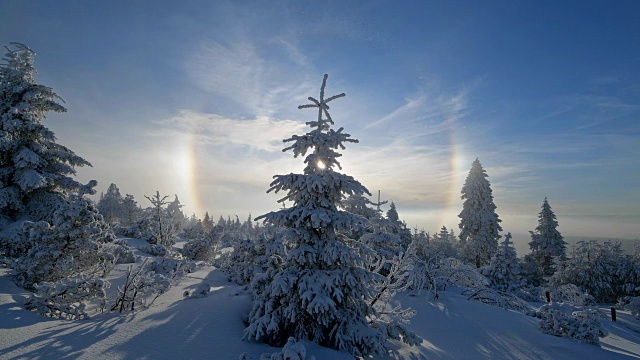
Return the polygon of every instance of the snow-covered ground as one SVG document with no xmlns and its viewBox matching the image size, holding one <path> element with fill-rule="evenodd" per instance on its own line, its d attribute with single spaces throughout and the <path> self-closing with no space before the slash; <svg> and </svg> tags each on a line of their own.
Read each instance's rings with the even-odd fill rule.
<svg viewBox="0 0 640 360">
<path fill-rule="evenodd" d="M 238 359 L 243 352 L 257 360 L 262 353 L 270 353 L 279 350 L 263 344 L 241 340 L 245 326 L 244 319 L 250 308 L 250 299 L 240 286 L 230 283 L 221 271 L 209 266 L 200 266 L 165 294 L 161 295 L 149 309 L 132 313 L 100 313 L 87 320 L 68 321 L 48 319 L 23 309 L 22 304 L 28 293 L 11 283 L 8 268 L 0 268 L 0 359 Z M 618 311 L 618 322 L 602 319 L 610 335 L 602 339 L 601 348 L 567 339 L 543 334 L 536 329 L 537 319 L 515 312 L 493 307 L 471 300 L 455 292 L 443 292 L 438 300 L 427 300 L 426 295 L 416 296 L 400 295 L 401 303 L 418 311 L 408 327 L 425 339 L 419 348 L 397 344 L 384 359 L 610 359 L 640 358 L 640 323 L 627 312 Z M 304 342 L 308 354 L 314 355 L 317 360 L 332 359 L 351 359 L 349 355 Z M 206 298 L 184 299 L 184 290 L 192 290 L 204 282 L 210 284 L 211 292 Z M 119 265 L 111 274 L 112 279 L 124 276 L 127 266 Z M 603 314 L 609 314 L 604 307 Z"/>
</svg>

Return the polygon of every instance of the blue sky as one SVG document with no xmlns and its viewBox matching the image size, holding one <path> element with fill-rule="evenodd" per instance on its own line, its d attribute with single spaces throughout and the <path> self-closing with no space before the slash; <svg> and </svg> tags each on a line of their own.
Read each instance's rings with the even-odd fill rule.
<svg viewBox="0 0 640 360">
<path fill-rule="evenodd" d="M 279 195 L 265 194 L 273 174 L 303 171 L 302 160 L 281 152 L 283 139 L 306 130 L 303 123 L 314 118 L 314 112 L 296 109 L 309 96 L 317 96 L 323 73 L 329 73 L 328 94 L 346 93 L 348 97 L 332 102 L 331 117 L 359 142 L 344 150 L 343 169 L 377 194 L 396 203 L 401 218 L 410 226 L 434 232 L 444 225 L 456 228 L 461 207 L 460 189 L 474 159 L 478 157 L 489 175 L 504 230 L 522 234 L 535 228 L 544 196 L 548 197 L 564 235 L 635 238 L 640 236 L 640 48 L 639 1 L 466 1 L 369 1 L 255 1 L 161 1 L 59 2 L 7 0 L 0 2 L 0 40 L 23 42 L 36 51 L 37 82 L 52 87 L 66 100 L 67 114 L 50 114 L 45 124 L 57 134 L 58 140 L 92 163 L 94 167 L 78 170 L 80 180 L 98 179 L 100 191 L 113 182 L 146 206 L 145 193 L 178 194 L 188 213 L 255 216 L 277 208 Z"/>
</svg>

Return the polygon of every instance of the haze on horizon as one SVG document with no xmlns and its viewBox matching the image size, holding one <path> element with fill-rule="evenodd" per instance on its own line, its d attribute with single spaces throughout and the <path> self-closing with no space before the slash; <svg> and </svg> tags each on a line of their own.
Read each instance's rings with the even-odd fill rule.
<svg viewBox="0 0 640 360">
<path fill-rule="evenodd" d="M 504 231 L 522 234 L 534 229 L 543 199 L 548 197 L 564 236 L 636 238 L 640 235 L 640 25 L 640 3 L 634 1 L 440 2 L 371 2 L 340 1 L 208 2 L 52 2 L 7 0 L 0 3 L 0 40 L 22 42 L 36 51 L 37 82 L 53 88 L 66 102 L 67 114 L 49 114 L 45 123 L 63 144 L 94 165 L 77 171 L 79 180 L 97 179 L 102 192 L 112 183 L 147 207 L 145 196 L 156 192 L 180 198 L 187 214 L 237 215 L 243 220 L 276 209 L 281 194 L 266 194 L 272 175 L 303 171 L 302 161 L 282 152 L 284 138 L 306 132 L 304 122 L 314 119 L 315 112 L 296 108 L 317 94 L 324 72 L 329 74 L 327 90 L 330 94 L 345 92 L 348 96 L 332 103 L 331 113 L 337 125 L 361 142 L 347 147 L 341 161 L 344 172 L 355 177 L 375 195 L 381 190 L 383 200 L 395 201 L 401 218 L 411 227 L 436 232 L 444 225 L 458 232 L 461 187 L 476 156 L 487 171 Z"/>
</svg>

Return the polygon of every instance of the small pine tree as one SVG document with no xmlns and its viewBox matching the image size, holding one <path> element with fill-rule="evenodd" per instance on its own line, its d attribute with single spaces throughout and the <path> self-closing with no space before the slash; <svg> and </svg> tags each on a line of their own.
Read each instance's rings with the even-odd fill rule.
<svg viewBox="0 0 640 360">
<path fill-rule="evenodd" d="M 553 274 L 553 258 L 558 257 L 562 260 L 566 260 L 566 244 L 561 234 L 557 229 L 558 224 L 555 213 L 552 210 L 546 197 L 545 197 L 541 211 L 539 214 L 538 225 L 535 230 L 530 232 L 532 241 L 529 244 L 531 251 L 530 257 L 542 270 L 544 276 L 549 276 Z"/>
<path fill-rule="evenodd" d="M 133 195 L 126 194 L 122 202 L 121 225 L 126 226 L 131 226 L 135 223 L 139 221 L 142 214 L 142 209 L 138 205 Z"/>
<path fill-rule="evenodd" d="M 124 201 L 116 184 L 112 183 L 108 188 L 106 193 L 101 195 L 100 199 L 97 204 L 97 207 L 106 222 L 110 224 L 115 222 L 119 222 L 120 218 L 123 214 L 123 201 Z"/>
<path fill-rule="evenodd" d="M 459 226 L 461 232 L 459 236 L 462 248 L 462 256 L 464 260 L 473 264 L 478 268 L 489 264 L 491 258 L 497 249 L 499 234 L 502 229 L 500 225 L 501 221 L 495 211 L 496 207 L 493 201 L 492 191 L 488 177 L 479 160 L 477 158 L 473 163 L 462 190 L 463 208 L 462 212 L 458 215 L 461 219 Z"/>
<path fill-rule="evenodd" d="M 171 220 L 176 232 L 178 232 L 182 230 L 188 220 L 187 218 L 181 210 L 183 206 L 180 202 L 176 194 L 174 201 L 168 204 L 166 209 L 168 216 Z"/>
<path fill-rule="evenodd" d="M 500 245 L 496 253 L 492 258 L 491 262 L 487 268 L 483 270 L 483 274 L 491 281 L 491 286 L 497 290 L 510 292 L 518 289 L 524 285 L 522 279 L 519 261 L 515 250 L 511 241 L 512 235 L 508 232 L 504 240 Z"/>
<path fill-rule="evenodd" d="M 393 222 L 395 222 L 400 223 L 399 216 L 394 202 L 392 201 L 390 205 L 390 207 L 386 214 L 387 219 Z"/>
<path fill-rule="evenodd" d="M 353 229 L 365 226 L 366 219 L 338 209 L 347 195 L 369 194 L 368 190 L 352 177 L 335 171 L 335 167 L 341 168 L 337 158 L 341 156 L 335 149 L 344 149 L 344 142 L 358 142 L 340 129 L 336 131 L 330 128 L 333 122 L 328 112 L 328 103 L 345 94 L 324 98 L 327 75 L 324 76 L 319 99 L 309 98 L 313 103 L 298 108 L 319 108 L 318 119 L 306 123 L 314 129 L 303 135 L 295 135 L 284 141 L 294 143 L 283 151 L 293 150 L 294 157 L 306 156 L 304 174 L 275 175 L 269 191 L 286 191 L 287 195 L 279 201 L 293 201 L 293 207 L 272 212 L 255 219 L 264 219 L 265 223 L 287 228 L 283 234 L 288 250 L 284 257 L 271 257 L 278 264 L 265 274 L 255 278 L 252 284 L 255 294 L 255 298 L 249 321 L 249 325 L 244 334 L 245 339 L 257 339 L 282 347 L 290 337 L 310 340 L 320 344 L 348 352 L 356 357 L 386 353 L 384 344 L 387 337 L 400 337 L 400 333 L 389 334 L 371 326 L 369 318 L 377 312 L 368 301 L 374 294 L 371 284 L 378 276 L 365 268 L 365 260 L 360 251 L 371 252 L 366 247 L 346 236 Z"/>
<path fill-rule="evenodd" d="M 152 203 L 153 206 L 150 213 L 150 216 L 147 220 L 150 232 L 150 242 L 166 247 L 170 247 L 175 243 L 176 229 L 172 219 L 169 215 L 165 206 L 170 203 L 166 200 L 168 196 L 161 197 L 158 190 L 153 197 L 144 196 Z"/>
<path fill-rule="evenodd" d="M 207 230 L 209 230 L 213 229 L 214 225 L 214 224 L 211 217 L 210 217 L 208 212 L 206 212 L 204 218 L 202 222 L 202 226 Z"/>
</svg>

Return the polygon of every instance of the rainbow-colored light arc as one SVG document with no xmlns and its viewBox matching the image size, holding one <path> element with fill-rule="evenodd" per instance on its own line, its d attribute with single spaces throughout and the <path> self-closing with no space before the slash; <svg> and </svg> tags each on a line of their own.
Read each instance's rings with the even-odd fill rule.
<svg viewBox="0 0 640 360">
<path fill-rule="evenodd" d="M 450 159 L 449 164 L 450 180 L 447 199 L 445 206 L 441 213 L 439 223 L 445 226 L 450 230 L 453 229 L 457 230 L 458 218 L 457 216 L 461 210 L 461 190 L 464 180 L 463 172 L 466 167 L 467 158 L 462 153 L 460 146 L 460 142 L 457 138 L 453 124 L 450 122 L 448 127 Z"/>
<path fill-rule="evenodd" d="M 198 158 L 197 133 L 194 129 L 184 135 L 180 142 L 181 146 L 178 146 L 176 155 L 177 157 L 176 164 L 178 172 L 180 196 L 186 197 L 180 202 L 185 206 L 186 210 L 185 214 L 189 216 L 192 210 L 198 217 L 204 216 L 201 200 L 200 187 L 198 181 Z"/>
</svg>

